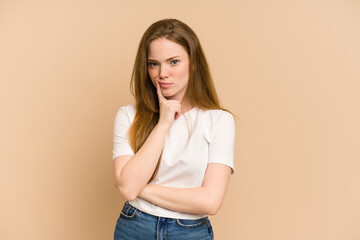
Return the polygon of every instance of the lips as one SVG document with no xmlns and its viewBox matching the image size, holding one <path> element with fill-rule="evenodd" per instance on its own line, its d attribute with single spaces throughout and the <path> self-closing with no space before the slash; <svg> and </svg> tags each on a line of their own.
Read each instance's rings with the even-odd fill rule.
<svg viewBox="0 0 360 240">
<path fill-rule="evenodd" d="M 160 87 L 165 88 L 166 88 L 170 87 L 172 83 L 160 83 L 159 81 Z"/>
</svg>

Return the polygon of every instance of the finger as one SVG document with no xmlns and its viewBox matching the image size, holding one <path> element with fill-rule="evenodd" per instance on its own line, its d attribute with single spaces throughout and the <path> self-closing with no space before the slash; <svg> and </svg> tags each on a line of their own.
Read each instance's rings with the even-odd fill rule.
<svg viewBox="0 0 360 240">
<path fill-rule="evenodd" d="M 167 102 L 173 104 L 174 105 L 181 106 L 181 102 L 177 100 L 167 100 Z"/>
<path fill-rule="evenodd" d="M 179 118 L 181 115 L 180 113 L 176 112 L 175 116 L 175 120 Z"/>
<path fill-rule="evenodd" d="M 181 103 L 179 101 L 175 100 L 166 100 L 167 105 L 172 107 L 175 112 L 181 112 Z"/>
<path fill-rule="evenodd" d="M 181 110 L 177 111 L 176 111 L 175 115 L 175 119 L 177 119 L 182 115 Z"/>
<path fill-rule="evenodd" d="M 175 119 L 178 119 L 181 115 L 181 104 L 176 110 L 175 115 Z"/>
<path fill-rule="evenodd" d="M 159 101 L 159 103 L 160 103 L 166 100 L 164 96 L 162 95 L 161 88 L 158 82 L 159 81 L 156 81 L 156 85 L 157 93 Z"/>
</svg>

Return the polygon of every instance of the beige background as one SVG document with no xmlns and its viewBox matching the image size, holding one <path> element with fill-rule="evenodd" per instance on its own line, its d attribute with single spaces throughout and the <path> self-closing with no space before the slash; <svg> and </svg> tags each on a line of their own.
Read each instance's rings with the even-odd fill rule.
<svg viewBox="0 0 360 240">
<path fill-rule="evenodd" d="M 0 239 L 62 240 L 67 239 L 111 239 L 116 221 L 124 201 L 113 186 L 112 157 L 112 132 L 114 117 L 119 107 L 133 102 L 129 89 L 129 82 L 136 51 L 141 35 L 152 22 L 167 17 L 177 18 L 189 24 L 199 36 L 208 59 L 222 104 L 238 116 L 235 159 L 236 173 L 232 177 L 225 201 L 219 213 L 212 220 L 216 239 L 267 240 L 360 240 L 360 126 L 360 0 L 301 1 L 278 0 L 220 1 L 164 1 L 80 0 L 32 1 L 0 0 L 0 158 Z"/>
</svg>

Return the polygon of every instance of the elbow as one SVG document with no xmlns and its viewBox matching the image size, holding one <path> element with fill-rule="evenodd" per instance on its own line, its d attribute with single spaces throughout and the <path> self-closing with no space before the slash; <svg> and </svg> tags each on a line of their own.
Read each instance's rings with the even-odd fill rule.
<svg viewBox="0 0 360 240">
<path fill-rule="evenodd" d="M 216 215 L 216 214 L 218 211 L 220 207 L 215 206 L 211 206 L 207 209 L 207 213 L 205 214 L 212 216 Z"/>
<path fill-rule="evenodd" d="M 129 187 L 122 186 L 118 186 L 118 189 L 120 193 L 126 201 L 131 201 L 135 200 L 138 194 L 139 193 L 137 193 L 129 188 Z"/>
<path fill-rule="evenodd" d="M 216 214 L 220 208 L 221 206 L 221 201 L 219 201 L 215 199 L 209 199 L 209 201 L 207 201 L 205 212 L 205 214 L 212 216 L 216 215 Z"/>
<path fill-rule="evenodd" d="M 128 183 L 130 182 L 125 182 L 120 180 L 120 178 L 117 178 L 116 181 L 115 185 L 123 198 L 127 201 L 132 201 L 136 199 L 139 193 L 135 188 L 134 185 L 130 184 Z"/>
<path fill-rule="evenodd" d="M 211 210 L 209 211 L 208 211 L 207 215 L 211 216 L 215 216 L 217 212 L 217 210 Z"/>
</svg>

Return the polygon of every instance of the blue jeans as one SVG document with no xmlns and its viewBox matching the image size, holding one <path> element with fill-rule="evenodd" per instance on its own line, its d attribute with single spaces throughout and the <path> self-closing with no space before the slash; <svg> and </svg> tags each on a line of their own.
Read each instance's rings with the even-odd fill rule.
<svg viewBox="0 0 360 240">
<path fill-rule="evenodd" d="M 114 233 L 114 240 L 195 240 L 212 240 L 214 239 L 212 227 L 208 217 L 195 220 L 180 219 L 176 219 L 154 216 L 141 211 L 126 202 L 117 221 Z"/>
</svg>

